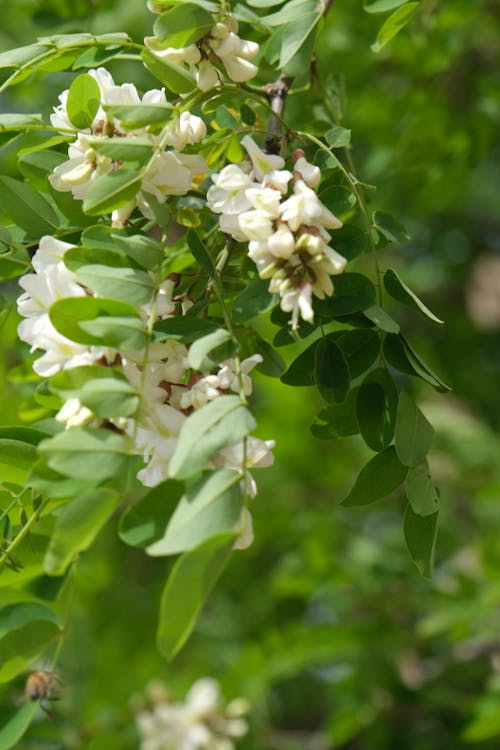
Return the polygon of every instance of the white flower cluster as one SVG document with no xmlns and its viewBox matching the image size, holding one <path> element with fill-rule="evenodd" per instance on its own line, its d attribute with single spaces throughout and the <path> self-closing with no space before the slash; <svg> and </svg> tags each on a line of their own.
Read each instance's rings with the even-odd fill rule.
<svg viewBox="0 0 500 750">
<path fill-rule="evenodd" d="M 81 345 L 66 338 L 55 329 L 48 316 L 52 304 L 62 298 L 86 296 L 89 292 L 79 284 L 76 276 L 64 265 L 64 253 L 73 246 L 49 236 L 44 236 L 33 258 L 34 273 L 24 275 L 19 282 L 24 291 L 18 299 L 18 311 L 25 319 L 19 324 L 19 338 L 31 345 L 31 351 L 44 350 L 44 354 L 33 363 L 34 371 L 44 377 L 49 377 L 61 370 L 96 363 L 119 367 L 132 385 L 141 393 L 140 409 L 134 418 L 118 419 L 115 426 L 131 436 L 137 453 L 143 456 L 146 465 L 138 474 L 138 479 L 146 486 L 155 486 L 167 478 L 169 462 L 175 448 L 180 430 L 190 413 L 223 394 L 242 391 L 249 396 L 252 390 L 252 382 L 249 373 L 262 359 L 260 355 L 249 357 L 241 363 L 241 375 L 237 374 L 235 360 L 227 360 L 219 365 L 216 373 L 204 375 L 191 369 L 188 362 L 188 347 L 173 339 L 150 344 L 148 351 L 121 352 L 103 347 Z M 227 447 L 212 459 L 212 468 L 225 466 L 244 472 L 245 488 L 250 497 L 256 494 L 256 485 L 247 468 L 270 466 L 273 461 L 272 449 L 274 442 L 248 438 L 245 452 L 242 443 Z M 155 319 L 181 314 L 184 301 L 174 299 L 175 279 L 166 279 L 161 285 L 155 307 Z M 96 421 L 94 415 L 76 399 L 71 398 L 63 406 L 55 418 L 70 428 Z M 251 528 L 247 514 L 243 513 L 237 530 L 242 536 L 240 543 L 251 542 Z M 138 308 L 146 325 L 151 314 L 151 304 Z"/>
<path fill-rule="evenodd" d="M 115 224 L 123 223 L 136 206 L 146 218 L 155 218 L 148 200 L 148 194 L 154 196 L 160 204 L 170 195 L 185 195 L 191 187 L 194 176 L 203 174 L 206 170 L 206 161 L 199 155 L 181 153 L 187 144 L 196 144 L 206 136 L 206 127 L 202 119 L 185 111 L 172 123 L 168 125 L 159 133 L 153 134 L 145 127 L 133 131 L 124 129 L 118 119 L 112 117 L 104 110 L 103 105 L 167 104 L 164 90 L 152 90 L 145 93 L 141 100 L 134 84 L 128 83 L 116 86 L 110 73 L 103 68 L 88 71 L 100 88 L 100 106 L 90 127 L 78 133 L 75 141 L 68 148 L 69 160 L 56 167 L 48 180 L 57 191 L 71 191 L 75 198 L 83 200 L 92 182 L 98 177 L 117 169 L 122 164 L 107 156 L 97 153 L 94 147 L 96 142 L 112 137 L 128 137 L 140 135 L 149 139 L 154 146 L 169 146 L 170 150 L 159 149 L 143 177 L 141 189 L 126 206 L 113 212 L 112 219 Z M 68 117 L 67 111 L 68 89 L 59 96 L 60 103 L 51 116 L 51 125 L 63 132 L 75 129 Z"/>
<path fill-rule="evenodd" d="M 202 91 L 207 91 L 219 85 L 222 81 L 221 72 L 216 65 L 222 65 L 227 75 L 233 82 L 240 83 L 245 82 L 253 78 L 258 72 L 258 68 L 252 61 L 257 55 L 259 51 L 259 45 L 252 41 L 241 39 L 238 35 L 238 22 L 234 15 L 229 13 L 221 21 L 215 22 L 211 32 L 195 43 L 181 48 L 177 48 L 169 46 L 165 47 L 161 40 L 156 37 L 149 37 L 145 39 L 146 46 L 159 58 L 183 66 L 191 72 L 198 88 Z M 147 7 L 154 12 L 162 12 L 154 3 L 149 2 Z"/>
<path fill-rule="evenodd" d="M 223 708 L 219 685 L 215 679 L 207 677 L 197 680 L 190 689 L 184 702 L 172 702 L 161 684 L 154 683 L 150 686 L 149 693 L 154 705 L 151 710 L 143 708 L 136 713 L 136 722 L 141 739 L 140 750 L 234 750 L 234 742 L 248 733 L 248 724 L 245 717 L 249 710 L 248 700 L 239 697 Z"/>
<path fill-rule="evenodd" d="M 303 151 L 297 150 L 292 154 L 293 172 L 285 169 L 285 161 L 281 156 L 264 153 L 248 134 L 241 140 L 251 160 L 227 166 L 212 176 L 213 184 L 207 192 L 207 203 L 211 210 L 220 215 L 220 229 L 240 242 L 249 242 L 249 256 L 255 262 L 261 278 L 270 279 L 269 292 L 280 294 L 280 305 L 283 310 L 292 313 L 291 324 L 294 329 L 298 326 L 299 317 L 309 322 L 313 321 L 312 295 L 322 298 L 332 295 L 334 290 L 331 276 L 343 272 L 347 260 L 328 245 L 331 237 L 327 230 L 341 228 L 342 222 L 319 200 L 316 190 L 322 177 L 319 168 L 307 162 Z"/>
</svg>

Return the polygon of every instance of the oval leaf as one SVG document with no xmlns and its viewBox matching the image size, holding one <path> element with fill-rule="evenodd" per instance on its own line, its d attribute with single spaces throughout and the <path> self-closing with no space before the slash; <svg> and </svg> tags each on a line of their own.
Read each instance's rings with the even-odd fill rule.
<svg viewBox="0 0 500 750">
<path fill-rule="evenodd" d="M 314 309 L 318 316 L 327 320 L 361 311 L 373 305 L 375 301 L 375 289 L 372 283 L 366 276 L 356 273 L 344 273 L 335 277 L 334 286 L 334 292 L 332 297 L 328 297 L 322 300 L 314 299 Z"/>
<path fill-rule="evenodd" d="M 66 505 L 58 516 L 44 559 L 44 571 L 50 575 L 62 575 L 78 554 L 88 548 L 92 543 L 101 529 L 119 504 L 121 498 L 117 493 L 107 489 L 98 489 L 79 496 Z"/>
<path fill-rule="evenodd" d="M 17 712 L 4 726 L 0 731 L 0 750 L 8 750 L 16 746 L 29 727 L 39 707 L 37 702 L 27 702 Z"/>
<path fill-rule="evenodd" d="M 183 554 L 174 565 L 162 595 L 157 636 L 157 642 L 160 652 L 168 659 L 172 659 L 183 646 L 193 629 L 201 609 L 230 556 L 236 535 L 226 533 L 209 539 L 197 547 Z"/>
<path fill-rule="evenodd" d="M 432 481 L 427 460 L 409 469 L 405 484 L 406 495 L 415 513 L 421 516 L 426 516 L 434 514 L 439 508 L 439 499 L 437 491 Z"/>
<path fill-rule="evenodd" d="M 333 342 L 327 339 L 322 339 L 318 344 L 315 355 L 315 368 L 314 372 L 316 384 L 321 395 L 328 403 L 332 403 L 343 401 L 346 396 L 349 389 L 350 381 L 350 375 L 348 365 L 341 349 Z"/>
<path fill-rule="evenodd" d="M 395 428 L 395 447 L 398 458 L 405 466 L 415 466 L 423 462 L 430 448 L 434 434 L 434 430 L 408 393 L 400 391 Z"/>
<path fill-rule="evenodd" d="M 231 469 L 222 469 L 206 474 L 202 479 L 189 488 L 180 501 L 169 522 L 164 537 L 147 548 L 147 553 L 153 556 L 171 555 L 190 550 L 206 540 L 221 533 L 232 531 L 240 518 L 242 506 L 242 498 L 240 486 L 241 474 Z"/>
<path fill-rule="evenodd" d="M 404 535 L 409 554 L 422 576 L 428 578 L 432 577 L 434 565 L 434 557 L 437 534 L 437 527 L 439 511 L 431 515 L 423 516 L 419 515 L 414 512 L 410 503 L 408 503 L 405 511 L 403 525 Z"/>
<path fill-rule="evenodd" d="M 134 198 L 141 188 L 141 177 L 137 172 L 123 168 L 117 170 L 101 176 L 94 180 L 90 185 L 83 203 L 83 208 L 84 212 L 92 216 L 109 213 L 128 204 Z"/>
<path fill-rule="evenodd" d="M 362 384 L 359 389 L 356 405 L 356 414 L 361 434 L 369 447 L 375 451 L 380 451 L 387 447 L 393 438 L 398 400 L 398 394 L 394 382 L 386 370 L 380 368 L 370 374 Z"/>
<path fill-rule="evenodd" d="M 30 237 L 39 237 L 45 234 L 53 234 L 55 229 L 59 228 L 59 222 L 55 211 L 43 195 L 29 185 L 7 176 L 0 176 L 0 208 L 17 226 L 26 231 Z"/>
<path fill-rule="evenodd" d="M 166 525 L 183 493 L 184 487 L 182 483 L 170 479 L 157 486 L 149 492 L 140 500 L 123 514 L 120 520 L 119 535 L 125 543 L 135 547 L 145 547 L 157 540 L 164 534 Z"/>
<path fill-rule="evenodd" d="M 78 479 L 86 479 L 90 476 L 95 480 L 102 481 L 109 478 L 123 475 L 126 470 L 129 455 L 127 442 L 123 436 L 113 431 L 100 428 L 76 427 L 69 430 L 59 433 L 53 437 L 40 443 L 39 450 L 46 459 L 49 467 L 66 476 Z"/>
<path fill-rule="evenodd" d="M 69 89 L 68 97 L 66 107 L 68 118 L 74 127 L 78 130 L 84 130 L 91 127 L 100 105 L 100 91 L 98 83 L 93 77 L 88 74 L 81 74 L 74 79 Z"/>
<path fill-rule="evenodd" d="M 169 469 L 170 475 L 174 478 L 185 478 L 202 470 L 213 456 L 224 447 L 238 442 L 255 428 L 255 420 L 237 395 L 224 395 L 207 404 L 189 416 L 182 426 L 176 448 L 170 462 Z"/>
<path fill-rule="evenodd" d="M 352 489 L 348 495 L 341 503 L 345 506 L 357 506 L 369 504 L 388 495 L 403 483 L 408 471 L 407 467 L 402 465 L 397 456 L 393 446 L 389 446 L 382 452 L 373 457 L 362 469 Z"/>
<path fill-rule="evenodd" d="M 409 2 L 395 10 L 387 19 L 379 30 L 376 41 L 371 46 L 372 51 L 377 53 L 400 32 L 409 21 L 411 17 L 419 6 L 421 2 Z"/>
</svg>

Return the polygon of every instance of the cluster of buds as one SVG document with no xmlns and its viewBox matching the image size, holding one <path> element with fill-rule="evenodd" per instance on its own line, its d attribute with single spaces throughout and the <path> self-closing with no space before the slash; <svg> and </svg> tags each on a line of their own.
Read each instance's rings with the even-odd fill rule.
<svg viewBox="0 0 500 750">
<path fill-rule="evenodd" d="M 68 89 L 59 96 L 60 103 L 51 116 L 51 124 L 62 132 L 75 131 L 76 139 L 68 148 L 69 159 L 55 168 L 49 179 L 53 188 L 59 191 L 71 191 L 74 197 L 81 200 L 85 198 L 89 187 L 96 178 L 120 167 L 121 163 L 95 151 L 95 144 L 110 137 L 129 137 L 138 135 L 148 138 L 157 150 L 142 180 L 141 190 L 126 206 L 113 212 L 112 219 L 115 225 L 122 224 L 136 207 L 150 220 L 155 217 L 148 201 L 148 194 L 154 196 L 159 203 L 163 203 L 169 195 L 185 195 L 191 188 L 195 176 L 206 172 L 206 161 L 199 155 L 181 153 L 185 146 L 196 144 L 206 136 L 206 127 L 202 119 L 187 112 L 183 113 L 159 133 L 151 133 L 149 127 L 132 130 L 124 128 L 119 120 L 105 111 L 105 105 L 167 105 L 164 89 L 145 92 L 141 100 L 134 84 L 128 83 L 116 86 L 110 73 L 103 68 L 88 71 L 97 82 L 100 92 L 100 106 L 90 127 L 79 132 L 75 130 L 67 114 Z"/>
<path fill-rule="evenodd" d="M 148 696 L 152 704 L 151 708 L 139 707 L 136 711 L 136 724 L 141 738 L 140 750 L 234 750 L 234 742 L 248 733 L 248 724 L 245 718 L 249 711 L 248 701 L 243 698 L 237 698 L 224 707 L 222 701 L 219 684 L 215 679 L 207 677 L 197 680 L 191 687 L 184 702 L 172 701 L 168 692 L 162 683 L 154 682 L 148 686 Z"/>
<path fill-rule="evenodd" d="M 120 351 L 110 348 L 77 344 L 55 330 L 49 316 L 50 307 L 59 299 L 89 295 L 89 291 L 65 265 L 63 256 L 73 246 L 49 236 L 44 236 L 33 258 L 34 273 L 23 276 L 19 282 L 24 291 L 18 299 L 18 311 L 25 319 L 20 323 L 18 331 L 20 339 L 30 344 L 32 352 L 41 348 L 45 353 L 34 362 L 34 370 L 43 377 L 50 377 L 61 370 L 97 363 L 119 368 L 134 388 L 141 393 L 140 407 L 134 417 L 117 419 L 114 426 L 130 436 L 136 453 L 142 455 L 146 466 L 138 472 L 138 479 L 146 486 L 155 486 L 168 478 L 169 461 L 175 449 L 182 425 L 190 414 L 221 395 L 243 392 L 249 396 L 253 385 L 248 373 L 263 360 L 259 354 L 242 361 L 239 369 L 234 359 L 221 362 L 214 373 L 203 374 L 190 368 L 188 357 L 188 347 L 173 339 L 150 344 L 147 351 Z M 227 447 L 213 458 L 211 468 L 226 466 L 244 472 L 245 492 L 251 496 L 256 495 L 256 485 L 247 468 L 269 466 L 273 461 L 272 449 L 274 442 L 248 437 L 244 451 L 241 443 Z M 154 306 L 154 320 L 182 315 L 190 303 L 184 296 L 174 297 L 177 278 L 167 278 L 161 285 Z M 55 418 L 69 428 L 91 423 L 98 427 L 102 422 L 77 399 L 71 398 L 63 406 Z M 147 326 L 152 313 L 152 304 L 146 304 L 138 309 Z M 251 536 L 248 519 L 244 513 L 239 530 Z"/>
<path fill-rule="evenodd" d="M 292 155 L 293 171 L 285 170 L 285 160 L 278 155 L 265 154 L 248 135 L 241 140 L 251 160 L 227 166 L 212 177 L 213 183 L 207 193 L 207 203 L 211 210 L 220 215 L 220 229 L 240 242 L 249 242 L 249 255 L 256 264 L 260 278 L 270 279 L 269 292 L 280 294 L 280 305 L 283 310 L 292 313 L 291 324 L 293 329 L 297 328 L 300 317 L 308 322 L 313 322 L 314 317 L 312 295 L 321 299 L 332 295 L 334 290 L 331 276 L 343 272 L 347 260 L 327 244 L 332 239 L 327 229 L 339 229 L 343 223 L 319 200 L 316 190 L 322 177 L 319 168 L 307 162 L 303 151 L 297 149 Z"/>
<path fill-rule="evenodd" d="M 183 66 L 190 71 L 198 88 L 202 91 L 207 91 L 216 87 L 222 82 L 220 66 L 222 66 L 230 80 L 240 84 L 254 78 L 259 69 L 252 61 L 257 55 L 259 51 L 259 45 L 252 41 L 241 39 L 238 35 L 238 22 L 234 15 L 228 13 L 222 20 L 215 22 L 211 31 L 197 42 L 181 48 L 166 46 L 162 40 L 156 37 L 146 37 L 145 42 L 146 46 L 159 58 Z M 148 8 L 154 12 L 161 12 L 153 3 L 148 3 Z"/>
</svg>

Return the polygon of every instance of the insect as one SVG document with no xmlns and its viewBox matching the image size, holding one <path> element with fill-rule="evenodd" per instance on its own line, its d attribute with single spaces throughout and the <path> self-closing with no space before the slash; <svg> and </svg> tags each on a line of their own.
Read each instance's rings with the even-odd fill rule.
<svg viewBox="0 0 500 750">
<path fill-rule="evenodd" d="M 31 673 L 26 680 L 25 693 L 27 699 L 34 702 L 39 700 L 40 706 L 49 718 L 55 721 L 57 717 L 53 711 L 46 705 L 48 701 L 59 700 L 52 694 L 59 690 L 60 679 L 55 672 L 47 670 L 40 670 Z"/>
</svg>

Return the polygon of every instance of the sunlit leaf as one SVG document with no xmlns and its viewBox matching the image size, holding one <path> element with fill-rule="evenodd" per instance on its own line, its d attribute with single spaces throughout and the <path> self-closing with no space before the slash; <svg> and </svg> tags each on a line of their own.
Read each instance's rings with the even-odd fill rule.
<svg viewBox="0 0 500 750">
<path fill-rule="evenodd" d="M 211 537 L 233 530 L 240 517 L 242 505 L 242 499 L 240 486 L 241 474 L 229 468 L 205 474 L 198 482 L 189 487 L 177 506 L 168 524 L 164 536 L 146 549 L 149 554 L 155 556 L 169 555 L 187 551 L 195 547 Z"/>
<path fill-rule="evenodd" d="M 164 589 L 160 607 L 160 615 L 157 636 L 158 647 L 165 658 L 171 659 L 177 654 L 187 640 L 195 625 L 200 612 L 214 585 L 230 557 L 236 534 L 226 533 L 207 540 L 197 547 L 183 554 L 174 566 Z"/>
<path fill-rule="evenodd" d="M 17 746 L 17 744 L 29 727 L 39 707 L 37 702 L 29 702 L 23 704 L 17 711 L 13 717 L 0 730 L 0 750 L 8 750 Z"/>
<path fill-rule="evenodd" d="M 91 127 L 100 105 L 100 90 L 96 79 L 88 74 L 81 74 L 74 79 L 70 87 L 66 104 L 66 109 L 68 118 L 73 126 L 78 130 L 84 130 Z"/>
<path fill-rule="evenodd" d="M 44 570 L 51 575 L 62 575 L 78 554 L 88 548 L 116 508 L 121 498 L 116 492 L 106 489 L 99 489 L 79 496 L 69 502 L 58 516 L 44 559 Z"/>
<path fill-rule="evenodd" d="M 233 356 L 239 345 L 228 331 L 220 328 L 194 341 L 189 350 L 188 355 L 188 359 L 191 369 L 203 372 L 212 370 L 221 362 Z"/>
<path fill-rule="evenodd" d="M 134 198 L 141 188 L 141 175 L 133 170 L 122 168 L 98 177 L 90 185 L 83 203 L 83 209 L 87 214 L 95 216 L 111 212 L 126 205 Z"/>
<path fill-rule="evenodd" d="M 407 24 L 419 6 L 421 2 L 409 2 L 395 10 L 386 20 L 378 32 L 376 41 L 371 46 L 372 51 L 377 53 L 399 33 Z"/>
<path fill-rule="evenodd" d="M 0 176 L 0 209 L 18 226 L 25 230 L 29 236 L 39 237 L 45 234 L 53 234 L 59 225 L 57 215 L 47 199 L 35 189 L 29 185 L 7 176 Z"/>
<path fill-rule="evenodd" d="M 129 454 L 129 448 L 126 440 L 122 435 L 110 430 L 100 428 L 77 427 L 57 434 L 52 438 L 42 441 L 39 446 L 40 453 L 45 457 L 50 468 L 66 476 L 78 479 L 86 479 L 90 476 L 94 480 L 103 480 L 122 475 L 126 470 Z"/>
<path fill-rule="evenodd" d="M 225 395 L 217 398 L 191 414 L 184 423 L 180 433 L 177 445 L 169 465 L 169 473 L 174 478 L 183 478 L 188 477 L 203 469 L 214 454 L 226 446 L 235 444 L 252 431 L 255 427 L 255 421 L 238 396 L 234 395 Z"/>
</svg>

